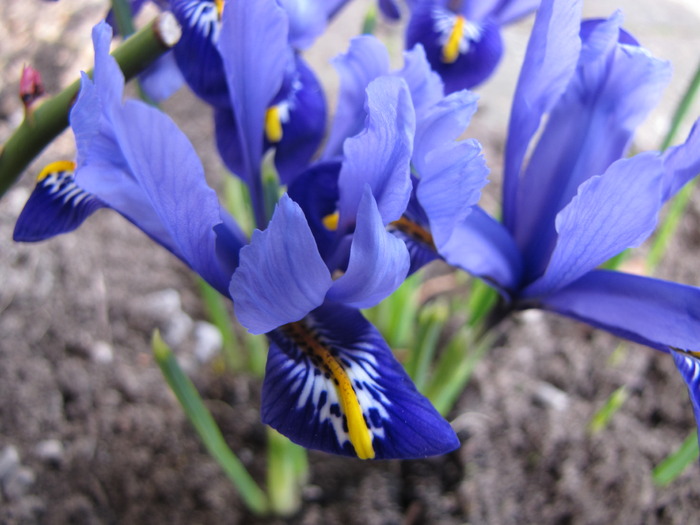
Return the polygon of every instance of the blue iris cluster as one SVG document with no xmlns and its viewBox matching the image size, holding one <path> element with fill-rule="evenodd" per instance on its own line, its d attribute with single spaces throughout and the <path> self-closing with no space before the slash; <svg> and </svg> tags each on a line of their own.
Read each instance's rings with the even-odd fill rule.
<svg viewBox="0 0 700 525">
<path fill-rule="evenodd" d="M 460 445 L 450 425 L 417 390 L 379 333 L 359 312 L 391 295 L 409 275 L 436 258 L 485 281 L 499 292 L 505 312 L 534 308 L 552 311 L 671 354 L 688 386 L 696 416 L 700 416 L 700 288 L 598 268 L 612 257 L 643 242 L 654 231 L 662 205 L 700 171 L 700 128 L 695 125 L 685 143 L 665 151 L 627 155 L 634 130 L 656 104 L 670 76 L 669 64 L 655 58 L 621 27 L 621 15 L 581 22 L 581 0 L 495 0 L 477 2 L 436 0 L 380 1 L 382 11 L 393 17 L 409 14 L 403 66 L 392 70 L 385 46 L 373 36 L 358 36 L 334 63 L 340 77 L 338 102 L 328 131 L 324 93 L 302 54 L 346 3 L 341 0 L 172 0 L 168 6 L 182 25 L 183 36 L 170 60 L 193 91 L 213 108 L 218 151 L 227 167 L 248 186 L 258 229 L 248 238 L 206 183 L 203 168 L 189 140 L 167 115 L 141 102 L 124 99 L 124 77 L 108 51 L 113 30 L 105 22 L 94 28 L 95 64 L 93 79 L 83 75 L 80 93 L 69 119 L 77 144 L 76 162 L 55 163 L 43 172 L 16 226 L 15 240 L 35 241 L 73 230 L 98 208 L 115 210 L 172 253 L 232 302 L 238 321 L 253 334 L 267 334 L 270 346 L 262 394 L 262 420 L 305 447 L 366 459 L 414 458 L 447 453 Z M 478 141 L 460 139 L 476 109 L 477 98 L 469 89 L 489 77 L 503 53 L 500 26 L 536 10 L 536 18 L 514 97 L 504 159 L 502 219 L 493 218 L 478 205 L 489 171 Z M 270 153 L 285 191 L 272 211 L 267 209 L 262 173 L 263 158 Z M 160 85 L 154 72 L 151 85 L 171 91 L 172 75 Z"/>
</svg>

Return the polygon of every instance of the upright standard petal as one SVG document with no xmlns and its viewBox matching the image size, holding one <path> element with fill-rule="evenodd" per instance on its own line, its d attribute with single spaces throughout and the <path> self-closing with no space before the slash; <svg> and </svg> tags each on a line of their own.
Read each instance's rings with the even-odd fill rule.
<svg viewBox="0 0 700 525">
<path fill-rule="evenodd" d="M 352 227 L 355 221 L 366 183 L 370 186 L 385 224 L 399 218 L 406 207 L 411 194 L 410 166 L 415 128 L 415 116 L 407 86 L 402 79 L 386 76 L 374 80 L 367 89 L 367 102 L 368 120 L 366 129 L 356 137 L 346 140 L 344 147 L 344 159 L 339 178 L 340 199 L 338 207 L 340 215 L 339 230 L 344 230 Z"/>
<path fill-rule="evenodd" d="M 240 263 L 231 280 L 230 291 L 236 315 L 241 324 L 254 334 L 265 333 L 287 323 L 298 321 L 311 311 L 321 305 L 332 282 L 330 272 L 321 258 L 303 212 L 287 195 L 283 195 L 266 230 L 254 232 L 250 244 L 240 251 Z"/>
<path fill-rule="evenodd" d="M 410 260 L 405 244 L 386 230 L 369 186 L 366 186 L 358 212 L 356 228 L 353 236 L 348 267 L 344 274 L 334 282 L 327 295 L 329 301 L 341 303 L 357 308 L 368 308 L 375 305 L 395 291 L 403 282 L 407 276 Z"/>
<path fill-rule="evenodd" d="M 237 174 L 250 184 L 255 199 L 260 198 L 260 165 L 262 160 L 265 116 L 268 108 L 281 87 L 285 71 L 292 55 L 288 47 L 288 23 L 286 14 L 275 0 L 261 0 L 253 2 L 245 1 L 228 2 L 223 12 L 221 33 L 218 42 L 218 49 L 223 61 L 233 110 L 236 118 L 245 172 Z"/>
<path fill-rule="evenodd" d="M 512 232 L 517 222 L 516 199 L 519 185 L 521 168 L 531 140 L 538 129 L 543 116 L 553 107 L 566 88 L 575 71 L 581 46 L 581 42 L 579 37 L 581 0 L 564 1 L 544 0 L 538 11 L 515 92 L 510 119 L 505 155 L 503 198 L 504 223 Z"/>
<path fill-rule="evenodd" d="M 333 64 L 340 78 L 340 87 L 337 106 L 330 133 L 322 157 L 328 159 L 342 155 L 344 140 L 362 131 L 366 115 L 365 110 L 366 88 L 372 80 L 389 72 L 389 56 L 387 50 L 379 40 L 372 36 L 363 35 L 355 38 L 351 41 L 348 52 L 337 57 L 333 60 Z"/>
<path fill-rule="evenodd" d="M 566 287 L 538 300 L 540 307 L 587 323 L 610 332 L 618 336 L 664 351 L 674 350 L 697 353 L 700 349 L 700 288 L 614 271 L 596 270 L 588 273 Z"/>
<path fill-rule="evenodd" d="M 519 245 L 525 249 L 527 259 L 532 255 L 528 251 L 547 251 L 539 246 L 551 246 L 555 233 L 553 228 L 555 216 L 575 195 L 579 186 L 591 176 L 603 173 L 612 162 L 624 156 L 635 129 L 658 102 L 669 78 L 670 70 L 667 62 L 656 59 L 641 47 L 618 43 L 624 36 L 620 28 L 621 16 L 618 12 L 608 20 L 595 22 L 588 28 L 576 74 L 551 114 L 522 178 L 518 198 L 518 219 L 514 226 L 515 237 Z"/>
<path fill-rule="evenodd" d="M 617 161 L 601 176 L 593 177 L 580 186 L 578 194 L 559 214 L 556 219 L 557 241 L 544 274 L 523 292 L 523 297 L 536 297 L 546 295 L 557 289 L 565 286 L 624 250 L 641 244 L 655 229 L 661 204 L 663 165 L 656 153 L 643 153 L 632 158 Z"/>
<path fill-rule="evenodd" d="M 303 447 L 364 459 L 419 458 L 450 452 L 460 445 L 449 424 L 439 415 L 426 398 L 419 393 L 378 332 L 355 310 L 335 304 L 326 304 L 298 322 L 286 325 L 269 334 L 271 342 L 262 394 L 262 420 Z"/>
</svg>

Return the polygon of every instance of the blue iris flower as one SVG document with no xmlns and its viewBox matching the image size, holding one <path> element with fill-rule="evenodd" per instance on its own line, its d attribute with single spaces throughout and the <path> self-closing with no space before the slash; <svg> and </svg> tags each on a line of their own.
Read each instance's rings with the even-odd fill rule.
<svg viewBox="0 0 700 525">
<path fill-rule="evenodd" d="M 465 88 L 472 88 L 484 82 L 493 72 L 500 61 L 503 51 L 503 44 L 500 32 L 501 27 L 514 21 L 535 10 L 541 0 L 489 0 L 476 2 L 465 0 L 413 0 L 408 3 L 411 10 L 411 15 L 406 34 L 406 47 L 411 48 L 420 42 L 425 48 L 428 59 L 434 70 L 439 73 L 445 83 L 446 91 L 450 93 Z"/>
<path fill-rule="evenodd" d="M 362 130 L 367 115 L 364 100 L 366 87 L 375 79 L 388 75 L 404 80 L 409 89 L 416 117 L 416 130 L 413 150 L 410 162 L 412 171 L 410 196 L 399 217 L 389 224 L 389 230 L 406 242 L 411 256 L 411 273 L 432 260 L 441 256 L 442 249 L 479 199 L 488 171 L 481 153 L 481 145 L 475 140 L 456 141 L 465 131 L 476 109 L 478 97 L 468 90 L 461 90 L 445 96 L 443 81 L 429 66 L 423 47 L 419 44 L 404 53 L 404 66 L 400 69 L 390 72 L 388 52 L 381 42 L 371 36 L 361 36 L 352 40 L 348 52 L 336 58 L 334 64 L 340 76 L 339 100 L 329 137 L 321 158 L 330 162 L 342 157 L 341 152 L 347 139 Z M 317 184 L 307 176 L 299 183 L 328 193 L 328 184 Z M 291 186 L 290 193 L 301 196 L 302 192 Z"/>
<path fill-rule="evenodd" d="M 663 153 L 648 152 L 625 158 L 634 129 L 656 104 L 671 72 L 668 63 L 655 59 L 622 29 L 619 12 L 607 19 L 580 23 L 580 1 L 564 2 L 545 0 L 538 13 L 515 94 L 506 149 L 502 225 L 479 209 L 471 213 L 443 253 L 448 261 L 473 273 L 499 289 L 510 309 L 540 308 L 579 320 L 619 336 L 672 354 L 688 385 L 697 417 L 700 397 L 700 288 L 620 272 L 597 269 L 600 265 L 627 248 L 638 246 L 654 231 L 662 205 L 700 171 L 700 125 L 695 125 L 686 142 Z M 531 144 L 536 133 L 541 133 L 535 145 Z M 532 151 L 526 164 L 526 152 Z"/>
<path fill-rule="evenodd" d="M 409 168 L 415 124 L 414 113 L 408 89 L 400 78 L 378 78 L 368 90 L 369 118 L 365 132 L 347 141 L 346 156 L 338 182 L 341 193 L 338 224 L 328 237 L 314 238 L 302 207 L 284 195 L 265 231 L 255 231 L 249 245 L 205 182 L 202 167 L 189 142 L 166 115 L 137 101 L 122 102 L 124 79 L 108 51 L 111 29 L 104 23 L 94 29 L 96 56 L 94 83 L 84 74 L 80 94 L 70 118 L 78 149 L 77 165 L 59 164 L 45 173 L 17 223 L 16 240 L 37 240 L 76 228 L 95 208 L 113 208 L 190 266 L 221 293 L 233 298 L 236 315 L 251 332 L 268 334 L 270 349 L 263 391 L 262 420 L 306 447 L 367 459 L 421 457 L 448 452 L 460 445 L 450 426 L 415 387 L 375 328 L 356 310 L 376 303 L 401 285 L 410 265 L 406 245 L 386 230 L 387 223 L 399 216 L 409 199 L 411 190 Z"/>
</svg>

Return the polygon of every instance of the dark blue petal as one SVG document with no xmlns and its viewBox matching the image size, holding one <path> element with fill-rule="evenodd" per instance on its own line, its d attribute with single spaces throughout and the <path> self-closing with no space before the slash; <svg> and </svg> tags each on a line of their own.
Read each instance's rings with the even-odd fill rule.
<svg viewBox="0 0 700 525">
<path fill-rule="evenodd" d="M 554 241 L 554 217 L 573 198 L 582 182 L 605 171 L 611 163 L 623 156 L 636 127 L 657 103 L 669 77 L 669 64 L 654 58 L 639 47 L 619 44 L 621 16 L 617 15 L 606 21 L 600 21 L 584 43 L 576 74 L 550 115 L 543 133 L 521 181 L 518 199 L 518 219 L 515 225 L 515 237 L 527 260 L 539 259 L 540 267 L 532 263 L 532 273 L 540 273 Z"/>
<path fill-rule="evenodd" d="M 691 355 L 684 352 L 672 351 L 672 355 L 677 368 L 681 374 L 686 384 L 692 405 L 697 426 L 700 430 L 700 360 L 698 355 Z"/>
<path fill-rule="evenodd" d="M 269 334 L 271 342 L 262 394 L 262 420 L 295 442 L 305 447 L 348 456 L 379 459 L 404 458 L 418 458 L 447 453 L 460 445 L 449 424 L 439 415 L 426 398 L 419 393 L 378 332 L 357 311 L 338 305 L 326 304 L 301 321 L 281 328 Z"/>
<path fill-rule="evenodd" d="M 359 308 L 368 308 L 375 305 L 395 291 L 403 283 L 409 268 L 409 255 L 403 242 L 387 232 L 369 186 L 365 186 L 365 190 L 359 207 L 356 226 L 351 245 L 349 262 L 345 273 L 334 282 L 327 295 L 328 300 Z"/>
<path fill-rule="evenodd" d="M 557 241 L 544 274 L 523 292 L 523 296 L 534 297 L 546 295 L 572 282 L 624 250 L 641 244 L 654 230 L 662 203 L 663 165 L 657 153 L 643 153 L 631 158 L 617 161 L 601 176 L 592 177 L 580 186 L 577 196 L 556 216 Z"/>
<path fill-rule="evenodd" d="M 230 106 L 229 94 L 222 60 L 216 47 L 221 29 L 221 20 L 214 0 L 171 0 L 171 8 L 182 28 L 182 36 L 174 50 L 176 61 L 186 81 L 194 93 L 207 102 L 217 107 L 226 107 Z"/>
<path fill-rule="evenodd" d="M 328 260 L 334 247 L 336 234 L 334 230 L 329 230 L 323 222 L 324 218 L 333 214 L 337 211 L 338 191 L 338 177 L 341 165 L 339 161 L 319 162 L 295 179 L 288 189 L 288 194 L 303 210 L 312 233 L 315 239 L 322 258 Z"/>
<path fill-rule="evenodd" d="M 439 7 L 437 2 L 419 2 L 412 12 L 406 35 L 406 47 L 410 48 L 419 43 L 425 48 L 426 56 L 434 71 L 438 73 L 443 80 L 446 94 L 478 85 L 491 75 L 500 60 L 503 50 L 503 44 L 498 26 L 488 20 L 469 20 L 447 9 Z M 447 60 L 444 55 L 445 42 L 449 39 L 456 25 L 464 28 L 459 38 L 460 42 L 458 55 Z"/>
<path fill-rule="evenodd" d="M 246 175 L 246 167 L 239 132 L 234 113 L 230 108 L 215 108 L 214 113 L 214 118 L 215 136 L 217 149 L 222 160 L 230 172 L 248 182 Z"/>
<path fill-rule="evenodd" d="M 259 334 L 268 332 L 286 323 L 297 321 L 322 304 L 325 296 L 332 283 L 330 272 L 321 258 L 301 208 L 285 194 L 280 200 L 266 231 L 254 231 L 250 244 L 240 251 L 240 263 L 231 281 L 230 290 L 237 319 L 252 333 Z"/>
<path fill-rule="evenodd" d="M 75 230 L 92 213 L 105 205 L 100 200 L 83 190 L 75 184 L 72 162 L 56 162 L 46 167 L 39 176 L 35 187 L 17 220 L 13 236 L 14 241 L 29 242 L 41 241 L 59 234 Z"/>
<path fill-rule="evenodd" d="M 544 0 L 537 14 L 514 96 L 506 145 L 503 188 L 503 211 L 504 223 L 509 230 L 513 231 L 519 219 L 519 214 L 516 208 L 516 200 L 519 188 L 522 165 L 531 140 L 538 129 L 542 118 L 556 103 L 566 88 L 575 71 L 580 52 L 581 42 L 579 37 L 581 0 L 564 1 Z"/>
<path fill-rule="evenodd" d="M 340 88 L 338 96 L 338 101 L 330 133 L 323 155 L 324 160 L 342 155 L 343 142 L 347 138 L 353 136 L 362 131 L 365 122 L 366 114 L 365 109 L 366 89 L 370 82 L 376 78 L 389 72 L 389 55 L 383 44 L 373 36 L 362 35 L 351 40 L 349 51 L 333 59 L 333 64 L 340 77 Z"/>
<path fill-rule="evenodd" d="M 287 120 L 282 122 L 283 135 L 281 140 L 275 144 L 275 164 L 282 183 L 288 185 L 307 167 L 311 159 L 318 149 L 325 133 L 326 117 L 326 108 L 325 99 L 322 88 L 314 73 L 300 56 L 295 56 L 294 65 L 294 79 L 283 100 L 276 103 L 287 115 Z"/>
<path fill-rule="evenodd" d="M 391 20 L 399 20 L 401 17 L 401 13 L 396 0 L 379 0 L 378 4 L 381 11 L 384 16 Z"/>
<path fill-rule="evenodd" d="M 540 299 L 539 303 L 542 308 L 570 317 L 608 331 L 618 336 L 664 351 L 676 349 L 696 353 L 700 350 L 700 288 L 619 272 L 595 270 L 549 296 Z"/>
<path fill-rule="evenodd" d="M 367 106 L 368 116 L 365 131 L 345 141 L 344 148 L 344 159 L 339 178 L 340 201 L 338 207 L 340 214 L 339 230 L 343 231 L 354 224 L 366 184 L 370 186 L 385 224 L 399 218 L 405 209 L 411 194 L 410 165 L 415 127 L 415 115 L 406 83 L 400 78 L 385 76 L 372 81 L 367 89 Z"/>
</svg>

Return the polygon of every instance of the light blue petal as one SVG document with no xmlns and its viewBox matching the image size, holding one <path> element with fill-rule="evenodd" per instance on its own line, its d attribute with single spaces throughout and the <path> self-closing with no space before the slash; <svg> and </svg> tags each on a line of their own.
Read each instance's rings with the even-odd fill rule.
<svg viewBox="0 0 700 525">
<path fill-rule="evenodd" d="M 366 89 L 370 82 L 376 78 L 389 72 L 389 56 L 387 50 L 379 40 L 372 36 L 363 35 L 355 38 L 351 41 L 348 53 L 337 56 L 333 61 L 333 65 L 337 71 L 340 78 L 340 89 L 338 95 L 338 101 L 330 133 L 322 157 L 327 159 L 342 155 L 344 140 L 362 131 L 366 116 L 365 109 Z"/>
<path fill-rule="evenodd" d="M 557 215 L 556 224 L 558 239 L 545 273 L 524 291 L 525 298 L 543 296 L 567 285 L 624 250 L 641 244 L 653 231 L 657 223 L 659 210 L 661 206 L 663 167 L 661 160 L 655 153 L 644 153 L 631 158 L 617 161 L 601 176 L 592 177 L 580 186 L 577 196 Z"/>
<path fill-rule="evenodd" d="M 281 86 L 288 63 L 292 56 L 288 44 L 288 23 L 286 14 L 275 0 L 254 1 L 238 1 L 228 2 L 223 12 L 222 25 L 218 48 L 223 61 L 233 110 L 238 128 L 244 168 L 244 173 L 237 173 L 250 185 L 254 200 L 260 199 L 261 188 L 260 175 L 263 147 L 265 114 Z"/>
<path fill-rule="evenodd" d="M 315 0 L 280 0 L 280 3 L 287 13 L 289 18 L 289 44 L 296 49 L 305 49 L 311 46 L 316 39 L 322 34 L 326 27 L 327 15 L 323 1 Z"/>
<path fill-rule="evenodd" d="M 322 304 L 325 296 L 332 283 L 330 272 L 321 258 L 301 208 L 285 194 L 280 200 L 266 231 L 254 231 L 250 244 L 240 251 L 240 263 L 231 280 L 230 291 L 236 315 L 241 324 L 254 334 L 266 333 L 284 324 L 297 321 Z"/>
<path fill-rule="evenodd" d="M 636 46 L 619 44 L 621 16 L 617 14 L 606 21 L 598 21 L 585 41 L 576 75 L 549 117 L 547 124 L 521 181 L 518 199 L 518 219 L 515 225 L 515 236 L 535 274 L 543 270 L 555 239 L 554 217 L 575 195 L 579 186 L 590 177 L 603 173 L 610 164 L 624 155 L 636 127 L 656 105 L 669 78 L 669 63 L 654 58 L 645 50 Z"/>
<path fill-rule="evenodd" d="M 431 164 L 426 160 L 426 156 L 438 147 L 443 147 L 450 144 L 465 132 L 477 108 L 478 96 L 471 91 L 463 90 L 451 94 L 434 104 L 428 109 L 423 111 L 422 117 L 417 122 L 412 163 L 419 176 L 424 177 L 431 169 Z"/>
<path fill-rule="evenodd" d="M 404 66 L 394 73 L 406 81 L 409 88 L 416 113 L 417 122 L 423 118 L 424 113 L 441 100 L 444 95 L 444 85 L 442 79 L 436 72 L 432 70 L 431 66 L 427 59 L 425 51 L 422 45 L 416 44 L 411 50 L 403 52 Z"/>
<path fill-rule="evenodd" d="M 298 323 L 277 330 L 270 334 L 271 342 L 262 394 L 262 420 L 303 447 L 354 457 L 358 455 L 349 433 L 367 435 L 368 452 L 373 454 L 374 459 L 419 458 L 446 453 L 458 447 L 459 442 L 450 426 L 417 390 L 378 332 L 357 311 L 334 304 L 326 304 Z M 343 404 L 344 399 L 356 399 L 362 416 L 347 414 Z"/>
<path fill-rule="evenodd" d="M 339 227 L 341 231 L 354 225 L 365 185 L 369 185 L 377 202 L 384 225 L 399 218 L 405 209 L 411 194 L 410 166 L 415 128 L 415 115 L 406 83 L 400 78 L 384 76 L 372 81 L 367 89 L 367 108 L 368 116 L 366 128 L 361 134 L 347 140 L 344 145 L 344 159 L 339 178 L 340 199 L 338 207 L 340 215 Z"/>
<path fill-rule="evenodd" d="M 226 294 L 230 276 L 221 266 L 217 256 L 215 226 L 221 223 L 220 206 L 216 194 L 206 183 L 203 168 L 190 142 L 170 118 L 154 108 L 137 101 L 128 101 L 120 113 L 114 115 L 113 125 L 118 151 L 129 167 L 128 171 L 113 169 L 102 172 L 100 164 L 90 166 L 78 172 L 77 181 L 81 187 L 100 198 L 111 207 L 124 215 L 147 233 L 170 249 L 219 291 Z M 108 166 L 108 158 L 102 162 Z"/>
<path fill-rule="evenodd" d="M 167 52 L 139 76 L 140 85 L 148 97 L 157 102 L 164 101 L 174 94 L 184 84 L 184 78 L 177 65 L 175 59 L 173 52 Z"/>
<path fill-rule="evenodd" d="M 462 269 L 496 287 L 504 295 L 509 297 L 519 288 L 522 276 L 523 266 L 521 255 L 513 239 L 507 229 L 480 208 L 476 206 L 461 224 L 455 228 L 450 238 L 440 247 L 440 254 L 449 264 Z"/>
<path fill-rule="evenodd" d="M 697 175 L 700 174 L 700 120 L 695 122 L 687 139 L 683 144 L 670 148 L 663 154 L 665 173 L 665 184 L 663 200 L 665 201 L 671 198 L 688 182 Z"/>
<path fill-rule="evenodd" d="M 328 300 L 359 308 L 368 308 L 375 305 L 395 291 L 405 280 L 410 265 L 409 255 L 405 244 L 386 230 L 369 186 L 365 186 L 365 190 L 358 212 L 357 223 L 352 242 L 348 267 L 344 274 L 334 282 L 327 295 Z"/>
<path fill-rule="evenodd" d="M 516 205 L 521 169 L 529 144 L 540 125 L 541 120 L 545 113 L 549 112 L 566 88 L 576 68 L 581 45 L 579 36 L 581 0 L 563 1 L 543 0 L 537 14 L 514 96 L 505 153 L 503 200 L 504 222 L 509 230 L 513 231 L 519 215 Z"/>
<path fill-rule="evenodd" d="M 541 307 L 609 331 L 618 336 L 664 351 L 675 349 L 694 352 L 700 351 L 700 288 L 636 275 L 596 269 L 564 288 L 540 299 L 539 303 Z"/>
<path fill-rule="evenodd" d="M 452 235 L 453 231 L 467 216 L 480 198 L 481 190 L 486 183 L 489 170 L 481 153 L 481 146 L 476 140 L 467 140 L 457 143 L 452 142 L 431 152 L 426 158 L 426 168 L 420 173 L 421 177 L 416 192 L 418 200 L 427 215 L 436 247 L 439 253 Z"/>
</svg>

